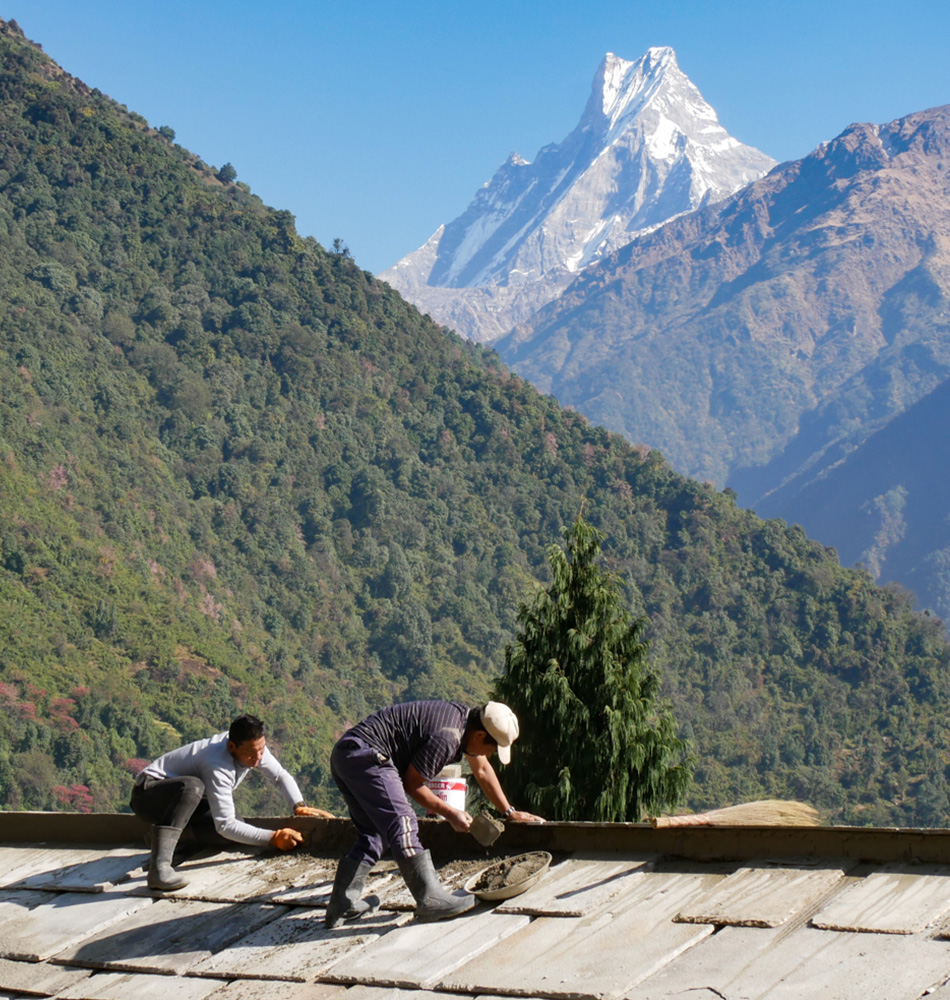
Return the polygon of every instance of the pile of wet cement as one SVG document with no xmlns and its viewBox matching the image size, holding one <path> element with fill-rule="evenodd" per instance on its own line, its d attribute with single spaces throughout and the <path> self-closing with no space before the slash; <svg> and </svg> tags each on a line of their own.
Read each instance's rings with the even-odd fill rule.
<svg viewBox="0 0 950 1000">
<path fill-rule="evenodd" d="M 549 863 L 550 857 L 546 852 L 531 852 L 499 861 L 485 869 L 470 890 L 474 892 L 492 891 L 516 885 L 524 881 Z"/>
</svg>

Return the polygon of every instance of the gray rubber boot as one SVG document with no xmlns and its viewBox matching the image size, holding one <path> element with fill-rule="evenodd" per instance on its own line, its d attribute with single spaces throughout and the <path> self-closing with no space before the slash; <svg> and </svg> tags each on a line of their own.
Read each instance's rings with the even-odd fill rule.
<svg viewBox="0 0 950 1000">
<path fill-rule="evenodd" d="M 175 871 L 172 866 L 173 855 L 181 832 L 178 828 L 154 825 L 152 829 L 150 862 L 147 879 L 147 886 L 154 890 L 167 892 L 182 888 L 188 884 L 188 880 Z"/>
<path fill-rule="evenodd" d="M 325 927 L 332 930 L 345 921 L 351 921 L 374 912 L 379 908 L 380 898 L 375 895 L 361 898 L 366 879 L 373 866 L 370 862 L 359 862 L 345 856 L 339 863 L 325 917 Z"/>
<path fill-rule="evenodd" d="M 425 850 L 419 854 L 409 858 L 397 859 L 397 863 L 410 891 L 417 903 L 416 919 L 422 922 L 428 922 L 452 918 L 470 910 L 476 905 L 476 897 L 470 893 L 454 894 L 447 892 L 442 885 L 434 868 L 429 850 Z"/>
</svg>

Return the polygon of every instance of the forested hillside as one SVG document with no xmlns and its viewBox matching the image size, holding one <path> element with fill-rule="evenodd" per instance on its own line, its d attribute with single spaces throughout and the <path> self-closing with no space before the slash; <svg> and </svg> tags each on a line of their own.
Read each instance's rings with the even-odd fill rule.
<svg viewBox="0 0 950 1000">
<path fill-rule="evenodd" d="M 824 467 L 810 468 L 761 500 L 757 507 L 764 515 L 791 510 L 800 512 L 800 523 L 815 537 L 841 539 L 836 547 L 845 564 L 863 563 L 876 578 L 904 581 L 916 594 L 932 596 L 938 612 L 950 607 L 950 520 L 947 515 L 947 472 L 933 444 L 950 439 L 950 380 L 945 381 L 843 457 L 827 456 Z"/>
<path fill-rule="evenodd" d="M 946 823 L 948 651 L 939 622 L 915 614 L 899 594 L 877 588 L 797 530 L 738 509 L 732 495 L 675 475 L 662 457 L 595 428 L 507 372 L 495 356 L 435 326 L 348 257 L 297 235 L 291 213 L 267 208 L 227 172 L 205 165 L 136 115 L 67 75 L 12 24 L 0 26 L 0 695 L 0 800 L 6 808 L 114 808 L 125 801 L 135 761 L 222 727 L 240 707 L 266 716 L 283 758 L 317 803 L 332 804 L 326 765 L 330 743 L 348 721 L 389 700 L 434 695 L 473 700 L 485 694 L 514 632 L 517 604 L 546 573 L 545 550 L 579 511 L 606 533 L 610 566 L 625 579 L 632 608 L 649 616 L 650 657 L 700 762 L 690 804 L 721 805 L 766 794 L 808 798 L 837 820 Z"/>
</svg>

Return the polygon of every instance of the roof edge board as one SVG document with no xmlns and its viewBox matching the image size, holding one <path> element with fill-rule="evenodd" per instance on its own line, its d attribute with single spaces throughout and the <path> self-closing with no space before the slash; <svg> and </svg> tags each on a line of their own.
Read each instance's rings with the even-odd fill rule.
<svg viewBox="0 0 950 1000">
<path fill-rule="evenodd" d="M 550 822 L 543 825 L 509 824 L 497 845 L 503 849 L 630 854 L 660 854 L 692 860 L 749 860 L 759 858 L 846 858 L 875 863 L 898 861 L 950 864 L 950 830 L 847 827 L 698 827 L 655 829 L 648 824 L 622 823 L 572 823 Z M 100 845 L 141 844 L 147 825 L 132 814 L 36 812 L 0 812 L 0 842 Z M 305 833 L 312 852 L 342 852 L 352 841 L 352 828 L 348 819 L 276 818 L 256 818 L 248 821 L 268 829 L 291 825 Z M 420 831 L 424 845 L 439 857 L 479 851 L 478 845 L 469 837 L 455 833 L 447 823 L 435 820 L 420 820 Z"/>
</svg>

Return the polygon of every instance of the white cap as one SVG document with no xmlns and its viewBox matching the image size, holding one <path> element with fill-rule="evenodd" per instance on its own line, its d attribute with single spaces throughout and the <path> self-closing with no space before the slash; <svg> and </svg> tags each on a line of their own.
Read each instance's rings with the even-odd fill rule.
<svg viewBox="0 0 950 1000">
<path fill-rule="evenodd" d="M 493 701 L 488 703 L 480 710 L 481 721 L 485 730 L 497 743 L 499 761 L 503 764 L 509 764 L 511 757 L 511 744 L 519 737 L 519 726 L 517 718 L 511 709 L 505 704 Z"/>
</svg>

